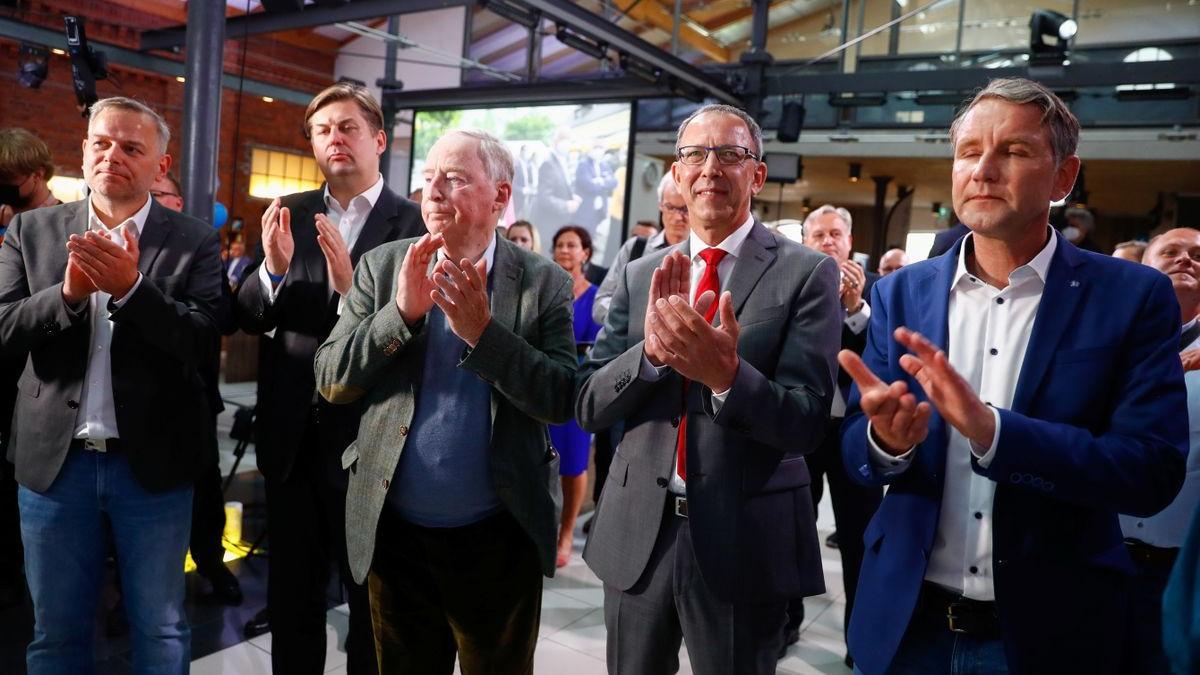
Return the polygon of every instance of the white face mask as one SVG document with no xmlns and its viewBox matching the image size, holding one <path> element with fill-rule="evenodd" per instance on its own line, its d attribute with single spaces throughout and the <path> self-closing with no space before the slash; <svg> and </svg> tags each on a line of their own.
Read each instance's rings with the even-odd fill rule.
<svg viewBox="0 0 1200 675">
<path fill-rule="evenodd" d="M 1063 236 L 1072 243 L 1077 243 L 1082 237 L 1082 231 L 1074 225 L 1065 227 L 1062 231 Z"/>
</svg>

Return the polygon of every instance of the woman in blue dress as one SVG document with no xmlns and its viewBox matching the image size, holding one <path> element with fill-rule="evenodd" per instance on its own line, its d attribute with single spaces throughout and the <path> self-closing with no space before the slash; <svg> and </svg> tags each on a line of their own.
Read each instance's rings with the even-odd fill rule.
<svg viewBox="0 0 1200 675">
<path fill-rule="evenodd" d="M 560 455 L 560 474 L 562 482 L 563 504 L 556 563 L 559 568 L 568 564 L 573 544 L 573 530 L 586 490 L 591 435 L 583 431 L 573 419 L 561 425 L 551 425 L 549 429 L 552 444 Z M 594 342 L 601 326 L 592 320 L 592 306 L 598 289 L 584 277 L 584 268 L 592 253 L 592 241 L 587 229 L 574 225 L 566 225 L 555 233 L 552 244 L 554 260 L 573 278 L 574 304 L 574 333 L 580 359 Z"/>
</svg>

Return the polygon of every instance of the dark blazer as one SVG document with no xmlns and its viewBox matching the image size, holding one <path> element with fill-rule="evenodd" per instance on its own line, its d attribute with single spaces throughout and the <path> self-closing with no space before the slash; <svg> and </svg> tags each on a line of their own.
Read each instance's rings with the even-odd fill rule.
<svg viewBox="0 0 1200 675">
<path fill-rule="evenodd" d="M 574 214 L 568 212 L 568 202 L 575 197 L 563 158 L 551 152 L 538 167 L 538 181 L 535 198 L 530 208 L 532 224 L 539 230 L 543 242 L 551 242 L 555 232 L 564 225 L 573 223 Z"/>
<path fill-rule="evenodd" d="M 994 458 L 986 469 L 972 461 L 974 471 L 996 482 L 992 536 L 995 591 L 1008 664 L 1013 673 L 1110 673 L 1119 669 L 1129 579 L 1135 569 L 1124 544 L 1116 514 L 1152 515 L 1170 503 L 1182 484 L 1188 447 L 1188 412 L 1179 349 L 1180 312 L 1169 279 L 1149 268 L 1082 251 L 1059 237 L 1010 410 L 1000 410 L 1000 434 Z M 854 386 L 842 435 L 844 460 L 850 477 L 868 485 L 891 485 L 865 536 L 866 551 L 849 632 L 849 652 L 865 674 L 883 673 L 889 666 L 913 613 L 934 542 L 942 501 L 948 426 L 935 411 L 927 435 L 906 471 L 891 475 L 876 469 L 868 457 L 866 418 L 859 408 L 859 390 Z M 918 331 L 944 350 L 948 347 L 948 300 L 962 239 L 947 255 L 912 264 L 884 278 L 874 288 L 865 364 L 884 381 L 904 380 L 920 400 L 925 394 L 897 363 L 905 350 L 890 336 L 901 324 Z"/>
<path fill-rule="evenodd" d="M 573 298 L 571 279 L 558 265 L 497 236 L 490 296 L 492 319 L 474 349 L 466 349 L 459 365 L 492 385 L 490 475 L 497 496 L 537 547 L 543 574 L 553 576 L 557 535 L 556 515 L 562 504 L 557 454 L 550 445 L 546 427 L 569 419 L 577 358 L 571 317 Z M 414 415 L 420 390 L 427 339 L 426 321 L 414 334 L 401 318 L 395 302 L 399 270 L 412 240 L 385 245 L 367 255 L 356 270 L 354 287 L 338 325 L 317 354 L 315 366 L 321 395 L 336 403 L 365 406 L 357 439 L 345 450 L 341 465 L 350 472 L 346 509 L 346 542 L 353 579 L 362 584 L 370 567 L 375 546 L 376 527 Z"/>
<path fill-rule="evenodd" d="M 939 256 L 951 249 L 962 237 L 970 231 L 966 225 L 960 222 L 938 233 L 935 238 L 927 257 L 931 258 Z"/>
<path fill-rule="evenodd" d="M 260 244 L 255 263 L 237 293 L 235 313 L 239 327 L 247 333 L 260 335 L 275 330 L 273 337 L 260 337 L 256 430 L 256 456 L 259 470 L 267 477 L 283 482 L 289 476 L 316 394 L 313 366 L 314 355 L 337 321 L 337 295 L 330 290 L 326 262 L 316 238 L 315 214 L 327 212 L 323 188 L 283 197 L 282 205 L 291 208 L 291 224 L 295 246 L 292 261 L 274 303 L 269 303 L 257 275 L 265 256 Z M 399 196 L 385 185 L 351 252 L 351 263 L 356 264 L 364 253 L 385 242 L 421 235 L 426 231 L 417 204 Z M 347 416 L 343 423 L 324 426 L 348 429 L 347 443 L 357 427 L 357 410 L 349 407 L 330 414 Z"/>
<path fill-rule="evenodd" d="M 574 191 L 582 200 L 579 208 L 575 215 L 575 221 L 593 233 L 598 224 L 608 217 L 608 208 L 612 193 L 618 184 L 612 170 L 604 160 L 595 160 L 589 156 L 583 156 L 576 167 L 574 178 Z M 598 196 L 601 203 L 595 203 Z"/>
<path fill-rule="evenodd" d="M 817 448 L 825 432 L 832 397 L 841 317 L 836 262 L 772 232 L 756 221 L 742 246 L 727 283 L 741 330 L 737 346 L 741 363 L 725 404 L 714 412 L 709 388 L 693 383 L 686 398 L 689 525 L 698 566 L 713 593 L 726 601 L 771 602 L 818 594 L 824 591 L 809 472 L 803 455 Z M 580 367 L 576 414 L 580 425 L 591 432 L 625 421 L 625 435 L 613 459 L 583 557 L 603 582 L 623 591 L 632 587 L 645 572 L 663 518 L 681 414 L 683 381 L 673 370 L 655 383 L 640 379 L 647 298 L 652 273 L 671 250 L 688 253 L 689 240 L 630 261 L 615 292 L 603 331 L 588 359 Z"/>
<path fill-rule="evenodd" d="M 153 203 L 139 241 L 142 282 L 121 308 L 112 311 L 113 330 L 111 350 L 113 394 L 120 442 L 138 481 L 148 490 L 165 490 L 189 483 L 212 457 L 202 452 L 211 445 L 211 411 L 200 373 L 212 357 L 222 276 L 217 231 L 200 221 Z M 89 312 L 71 312 L 60 295 L 68 256 L 64 243 L 71 234 L 82 234 L 87 228 L 87 200 L 19 214 L 12 222 L 0 252 L 0 354 L 30 352 L 20 380 L 9 451 L 19 483 L 35 491 L 45 491 L 57 477 L 73 438 L 90 346 Z"/>
</svg>

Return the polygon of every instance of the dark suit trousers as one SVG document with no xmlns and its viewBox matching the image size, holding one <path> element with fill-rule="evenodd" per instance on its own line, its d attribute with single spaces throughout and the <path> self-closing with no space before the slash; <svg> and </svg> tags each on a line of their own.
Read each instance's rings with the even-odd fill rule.
<svg viewBox="0 0 1200 675">
<path fill-rule="evenodd" d="M 847 633 L 864 554 L 863 540 L 866 527 L 880 506 L 883 495 L 883 488 L 863 486 L 852 481 L 847 474 L 842 460 L 840 439 L 841 417 L 829 420 L 825 437 L 818 449 L 806 458 L 812 478 L 812 493 L 815 512 L 823 493 L 823 477 L 828 478 L 837 534 L 838 548 L 842 564 L 846 607 L 844 617 L 844 628 Z M 789 603 L 789 627 L 798 627 L 803 618 L 803 609 L 800 599 Z"/>
<path fill-rule="evenodd" d="M 348 657 L 348 672 L 352 674 L 376 673 L 375 656 L 366 586 L 354 584 L 349 571 L 344 534 L 345 488 L 329 472 L 329 454 L 341 454 L 321 441 L 315 414 L 309 419 L 290 475 L 283 481 L 266 478 L 269 547 L 268 568 L 268 605 L 273 638 L 272 665 L 275 674 L 323 674 L 325 665 L 327 593 L 332 566 L 337 563 L 350 608 L 350 623 L 345 647 Z"/>
<path fill-rule="evenodd" d="M 531 675 L 540 621 L 542 575 L 534 543 L 506 510 L 476 523 L 456 528 L 426 528 L 404 521 L 385 505 L 376 534 L 376 551 L 368 579 L 380 672 L 448 675 L 453 672 L 456 653 L 463 675 Z"/>
<path fill-rule="evenodd" d="M 623 675 L 666 675 L 678 671 L 678 655 L 681 639 L 685 641 L 693 671 L 697 675 L 766 675 L 775 673 L 785 617 L 786 602 L 752 603 L 728 602 L 717 598 L 706 585 L 695 559 L 688 520 L 667 511 L 643 576 L 625 592 L 604 584 L 604 612 L 607 635 L 606 655 L 609 673 Z"/>
<path fill-rule="evenodd" d="M 200 574 L 207 577 L 212 577 L 212 570 L 222 564 L 224 552 L 222 542 L 225 523 L 224 500 L 219 462 L 215 456 L 218 452 L 215 434 L 215 416 L 212 455 L 208 468 L 198 476 L 194 484 L 191 533 L 189 544 L 190 552 Z"/>
</svg>

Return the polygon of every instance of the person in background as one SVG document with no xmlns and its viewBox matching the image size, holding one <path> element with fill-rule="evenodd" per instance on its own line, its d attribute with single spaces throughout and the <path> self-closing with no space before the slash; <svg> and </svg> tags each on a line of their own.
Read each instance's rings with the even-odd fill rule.
<svg viewBox="0 0 1200 675">
<path fill-rule="evenodd" d="M 1141 263 L 1147 248 L 1147 243 L 1139 240 L 1132 240 L 1118 243 L 1114 248 L 1111 256 L 1137 263 Z"/>
<path fill-rule="evenodd" d="M 0 608 L 19 604 L 24 598 L 25 582 L 22 570 L 19 517 L 17 503 L 17 483 L 14 476 L 14 467 L 7 459 L 11 422 L 17 394 L 17 382 L 24 367 L 27 354 L 0 358 Z M 23 128 L 0 129 L 0 245 L 3 241 L 6 227 L 16 214 L 61 203 L 50 193 L 47 182 L 54 174 L 53 159 L 46 143 Z"/>
<path fill-rule="evenodd" d="M 228 255 L 223 263 L 226 279 L 232 290 L 236 293 L 253 263 L 253 259 L 245 254 L 245 242 L 240 234 L 234 236 L 228 247 Z"/>
<path fill-rule="evenodd" d="M 571 419 L 563 424 L 549 426 L 551 441 L 561 457 L 559 470 L 562 482 L 563 505 L 559 531 L 556 565 L 560 568 L 568 563 L 573 545 L 574 526 L 586 492 L 588 463 L 592 434 L 583 431 L 575 420 Z M 592 252 L 592 239 L 586 229 L 569 224 L 558 231 L 553 238 L 553 258 L 572 278 L 574 321 L 574 332 L 578 355 L 581 359 L 594 342 L 601 327 L 592 317 L 597 288 L 585 278 L 583 268 Z"/>
<path fill-rule="evenodd" d="M 900 248 L 893 248 L 886 251 L 880 259 L 877 270 L 880 278 L 894 272 L 908 264 L 908 257 L 906 251 Z"/>
<path fill-rule="evenodd" d="M 159 203 L 165 207 L 177 212 L 182 212 L 184 208 L 184 202 L 180 185 L 176 177 L 169 172 L 155 180 L 151 187 L 151 196 Z"/>
<path fill-rule="evenodd" d="M 540 253 L 540 237 L 536 229 L 529 221 L 523 220 L 519 220 L 512 223 L 507 229 L 505 233 L 506 238 L 521 247 L 534 253 Z"/>
<path fill-rule="evenodd" d="M 1073 244 L 1081 249 L 1100 253 L 1100 249 L 1091 236 L 1094 230 L 1095 222 L 1093 214 L 1085 208 L 1073 207 L 1067 209 L 1064 213 L 1065 225 L 1062 230 L 1064 237 Z"/>
<path fill-rule="evenodd" d="M 1122 514 L 1120 522 L 1126 545 L 1137 571 L 1133 580 L 1123 655 L 1125 673 L 1167 673 L 1168 665 L 1163 645 L 1163 596 L 1167 581 L 1185 538 L 1191 517 L 1200 503 L 1200 341 L 1200 229 L 1176 228 L 1158 235 L 1147 246 L 1143 263 L 1167 275 L 1171 282 L 1180 310 L 1182 327 L 1178 350 L 1185 372 L 1189 417 L 1189 451 L 1184 486 L 1170 505 L 1147 519 Z"/>
</svg>

